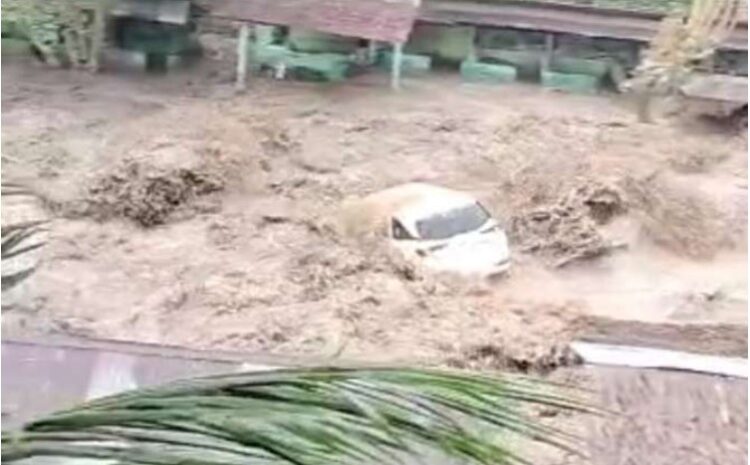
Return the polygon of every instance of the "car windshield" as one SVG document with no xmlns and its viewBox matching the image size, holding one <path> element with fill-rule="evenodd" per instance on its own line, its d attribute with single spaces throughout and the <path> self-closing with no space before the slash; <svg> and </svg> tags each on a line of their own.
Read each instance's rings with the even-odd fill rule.
<svg viewBox="0 0 750 465">
<path fill-rule="evenodd" d="M 432 240 L 446 239 L 461 234 L 476 230 L 486 223 L 490 217 L 486 210 L 477 203 L 476 203 L 431 216 L 421 220 L 417 221 L 416 226 L 421 239 Z"/>
</svg>

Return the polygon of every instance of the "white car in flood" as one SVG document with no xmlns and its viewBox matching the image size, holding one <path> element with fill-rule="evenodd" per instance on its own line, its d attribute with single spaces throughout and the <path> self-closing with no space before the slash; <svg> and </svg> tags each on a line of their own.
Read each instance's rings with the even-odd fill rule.
<svg viewBox="0 0 750 465">
<path fill-rule="evenodd" d="M 358 210 L 357 214 L 349 217 L 363 219 L 368 216 L 376 217 L 377 229 L 385 233 L 393 245 L 411 260 L 415 260 L 432 270 L 442 272 L 453 272 L 465 275 L 486 277 L 502 274 L 510 268 L 510 256 L 507 238 L 503 228 L 475 198 L 465 193 L 428 184 L 412 183 L 387 189 L 363 198 L 360 202 L 350 205 Z"/>
</svg>

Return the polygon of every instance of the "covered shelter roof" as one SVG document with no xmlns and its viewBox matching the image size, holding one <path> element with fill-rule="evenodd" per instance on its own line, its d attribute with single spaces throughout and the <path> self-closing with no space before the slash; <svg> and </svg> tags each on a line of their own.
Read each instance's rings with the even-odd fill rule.
<svg viewBox="0 0 750 465">
<path fill-rule="evenodd" d="M 426 0 L 420 10 L 419 21 L 438 24 L 468 24 L 478 26 L 512 28 L 573 34 L 591 37 L 601 37 L 648 42 L 654 37 L 665 14 L 675 8 L 686 8 L 690 2 L 681 0 L 655 0 L 651 2 L 628 2 L 624 0 Z M 747 9 L 743 7 L 739 23 L 733 32 L 722 44 L 723 49 L 747 50 Z M 642 7 L 633 7 L 636 3 Z"/>
<path fill-rule="evenodd" d="M 394 43 L 401 43 L 407 40 L 418 13 L 419 0 L 213 0 L 211 4 L 210 15 L 215 17 L 250 22 L 301 27 L 328 33 Z"/>
</svg>

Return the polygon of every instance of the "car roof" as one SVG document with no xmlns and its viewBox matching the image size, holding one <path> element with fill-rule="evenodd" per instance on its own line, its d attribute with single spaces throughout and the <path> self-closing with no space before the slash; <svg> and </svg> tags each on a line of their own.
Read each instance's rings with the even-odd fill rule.
<svg viewBox="0 0 750 465">
<path fill-rule="evenodd" d="M 435 185 L 415 182 L 394 186 L 366 196 L 363 201 L 367 203 L 374 203 L 389 211 L 392 215 L 414 209 L 414 210 L 441 211 L 454 205 L 461 205 L 475 202 L 474 198 L 465 193 Z"/>
<path fill-rule="evenodd" d="M 414 197 L 408 202 L 400 206 L 392 215 L 404 223 L 413 224 L 422 219 L 429 217 L 433 215 L 464 206 L 476 203 L 476 199 L 465 193 L 435 186 L 429 186 L 429 189 L 419 189 L 420 195 Z"/>
<path fill-rule="evenodd" d="M 355 208 L 360 214 L 360 223 L 369 223 L 374 227 L 383 220 L 391 217 L 399 220 L 412 234 L 416 234 L 415 227 L 417 220 L 451 209 L 477 202 L 472 196 L 466 193 L 427 183 L 413 182 L 390 187 L 370 194 L 358 200 L 348 207 L 356 206 Z"/>
</svg>

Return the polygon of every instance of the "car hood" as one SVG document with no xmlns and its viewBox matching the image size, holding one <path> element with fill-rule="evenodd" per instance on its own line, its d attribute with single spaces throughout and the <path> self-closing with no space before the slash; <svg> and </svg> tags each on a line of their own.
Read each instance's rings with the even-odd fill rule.
<svg viewBox="0 0 750 465">
<path fill-rule="evenodd" d="M 433 247 L 433 251 L 425 257 L 426 264 L 440 270 L 472 273 L 476 272 L 483 273 L 491 270 L 499 265 L 507 263 L 510 257 L 507 238 L 503 231 L 483 234 L 474 234 L 463 237 L 455 238 Z"/>
</svg>

